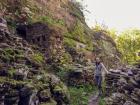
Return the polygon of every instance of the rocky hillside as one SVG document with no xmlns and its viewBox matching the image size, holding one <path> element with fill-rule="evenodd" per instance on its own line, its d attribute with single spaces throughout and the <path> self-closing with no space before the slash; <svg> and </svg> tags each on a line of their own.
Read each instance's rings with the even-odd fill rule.
<svg viewBox="0 0 140 105">
<path fill-rule="evenodd" d="M 113 59 L 117 64 L 120 56 L 115 44 L 111 38 L 109 37 L 107 32 L 100 30 L 92 30 L 86 25 L 84 16 L 79 3 L 68 0 L 0 0 L 0 60 L 0 104 L 9 105 L 32 105 L 52 105 L 70 105 L 70 100 L 69 93 L 65 84 L 61 80 L 61 79 L 66 83 L 67 78 L 65 78 L 61 75 L 57 74 L 62 71 L 61 70 L 65 69 L 64 71 L 72 70 L 68 76 L 68 82 L 73 83 L 69 81 L 75 81 L 75 76 L 71 78 L 71 74 L 81 73 L 79 77 L 83 79 L 79 84 L 87 82 L 83 78 L 84 73 L 93 71 L 82 67 L 79 72 L 79 67 L 76 66 L 80 64 L 85 65 L 95 59 L 96 55 L 100 56 L 105 63 L 109 67 L 115 67 L 112 61 Z M 92 82 L 92 76 L 90 72 L 89 79 L 87 76 L 88 82 Z M 77 82 L 77 76 L 76 79 Z"/>
<path fill-rule="evenodd" d="M 82 11 L 81 10 L 81 6 L 80 4 L 76 2 L 72 2 L 71 0 L 36 0 L 24 0 L 20 1 L 16 0 L 7 0 L 5 1 L 1 0 L 0 4 L 1 8 L 2 13 L 3 12 L 4 16 L 8 23 L 8 25 L 18 29 L 18 33 L 23 37 L 30 42 L 34 42 L 32 35 L 36 33 L 39 35 L 35 37 L 37 38 L 36 44 L 39 44 L 38 40 L 39 41 L 43 41 L 39 38 L 36 37 L 42 37 L 44 39 L 45 36 L 48 37 L 46 34 L 50 34 L 48 28 L 45 30 L 42 28 L 45 27 L 55 28 L 53 30 L 59 33 L 58 37 L 62 37 L 57 39 L 59 44 L 59 39 L 61 39 L 61 43 L 58 47 L 60 46 L 65 49 L 63 49 L 65 53 L 65 58 L 72 58 L 67 61 L 72 61 L 80 63 L 87 60 L 88 59 L 94 58 L 95 55 L 103 55 L 101 56 L 104 61 L 108 61 L 111 59 L 115 59 L 116 63 L 118 61 L 117 57 L 120 57 L 116 48 L 115 44 L 112 39 L 108 37 L 107 33 L 97 30 L 92 31 L 87 25 L 86 25 L 84 16 Z M 109 61 L 107 65 L 111 65 Z M 40 23 L 37 25 L 38 21 Z M 45 46 L 45 48 L 47 47 L 49 46 Z M 36 30 L 33 32 L 31 31 Z M 35 31 L 39 30 L 38 32 Z M 28 36 L 25 35 L 28 34 Z M 111 58 L 108 57 L 111 56 Z M 56 44 L 57 46 L 57 41 Z"/>
<path fill-rule="evenodd" d="M 38 47 L 28 44 L 28 42 L 22 38 L 15 35 L 12 35 L 8 30 L 8 26 L 4 23 L 4 19 L 1 24 L 0 35 L 0 104 L 5 105 L 58 105 L 69 104 L 69 94 L 67 88 L 60 79 L 51 73 L 49 73 L 49 69 L 48 65 L 45 64 L 45 54 L 41 53 Z"/>
</svg>

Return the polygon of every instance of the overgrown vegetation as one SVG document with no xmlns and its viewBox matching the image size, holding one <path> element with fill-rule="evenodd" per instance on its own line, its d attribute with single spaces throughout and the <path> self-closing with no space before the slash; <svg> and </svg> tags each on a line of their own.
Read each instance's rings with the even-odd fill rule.
<svg viewBox="0 0 140 105">
<path fill-rule="evenodd" d="M 76 41 L 75 40 L 70 38 L 64 37 L 64 44 L 67 46 L 74 48 L 76 47 Z"/>
<path fill-rule="evenodd" d="M 83 25 L 78 19 L 77 22 L 74 26 L 69 32 L 65 34 L 65 36 L 70 38 L 73 39 L 74 39 L 80 42 L 85 43 L 86 42 L 84 30 Z"/>
<path fill-rule="evenodd" d="M 73 16 L 77 17 L 80 21 L 84 21 L 84 17 L 83 19 L 84 16 L 82 11 L 80 10 L 83 10 L 83 7 L 81 3 L 77 2 L 71 3 L 73 2 L 69 2 L 69 6 L 67 7 L 69 7 L 69 11 Z"/>
<path fill-rule="evenodd" d="M 43 16 L 43 18 L 42 16 L 40 20 L 43 22 L 47 22 L 45 23 L 52 25 L 57 25 L 64 26 L 65 24 L 65 22 L 61 19 L 55 19 L 51 16 Z"/>
<path fill-rule="evenodd" d="M 85 31 L 86 31 L 84 27 L 84 23 L 83 25 L 78 19 L 77 22 L 72 29 L 71 29 L 67 31 L 69 32 L 65 33 L 64 38 L 64 43 L 68 46 L 74 48 L 75 48 L 78 42 L 86 45 L 84 49 L 87 50 L 88 50 L 92 51 L 93 49 L 93 45 L 91 36 L 86 35 Z"/>
<path fill-rule="evenodd" d="M 104 98 L 105 97 L 100 97 L 99 100 L 99 105 L 106 105 Z"/>
<path fill-rule="evenodd" d="M 44 62 L 44 58 L 42 54 L 40 53 L 35 53 L 35 54 L 31 56 L 31 59 L 35 62 L 39 64 L 42 64 Z"/>
<path fill-rule="evenodd" d="M 1 55 L 0 57 L 3 61 L 8 63 L 9 62 L 10 62 L 20 59 L 24 58 L 23 51 L 21 50 L 14 49 L 10 48 L 6 48 L 2 51 L 0 51 Z"/>
<path fill-rule="evenodd" d="M 136 29 L 131 29 L 133 30 L 127 30 L 122 33 L 117 37 L 117 42 L 116 40 L 118 48 L 122 54 L 123 60 L 122 58 L 123 62 L 130 64 L 133 64 L 134 63 L 138 60 L 140 59 L 139 55 L 138 57 L 137 54 L 139 52 L 140 48 L 140 30 Z"/>
<path fill-rule="evenodd" d="M 55 69 L 57 70 L 55 72 L 58 77 L 63 81 L 66 82 L 67 77 L 67 73 L 71 70 L 72 70 L 71 66 L 67 64 L 68 65 L 63 65 L 57 66 Z"/>
<path fill-rule="evenodd" d="M 94 31 L 98 31 L 99 29 L 99 31 L 106 32 L 106 36 L 107 35 L 113 39 L 113 40 L 116 44 L 117 49 L 118 49 L 122 56 L 122 58 L 121 59 L 124 64 L 134 64 L 138 61 L 140 60 L 140 56 L 138 56 L 138 54 L 140 51 L 140 30 L 138 29 L 129 29 L 124 31 L 120 33 L 119 33 L 114 29 L 109 29 L 104 25 L 105 26 L 97 25 L 96 25 L 94 29 Z M 107 44 L 106 46 L 108 47 Z"/>
<path fill-rule="evenodd" d="M 87 105 L 88 103 L 89 97 L 93 91 L 96 91 L 96 87 L 95 87 L 91 85 L 81 85 L 83 86 L 73 87 L 69 87 L 69 90 L 71 98 L 71 105 Z"/>
</svg>

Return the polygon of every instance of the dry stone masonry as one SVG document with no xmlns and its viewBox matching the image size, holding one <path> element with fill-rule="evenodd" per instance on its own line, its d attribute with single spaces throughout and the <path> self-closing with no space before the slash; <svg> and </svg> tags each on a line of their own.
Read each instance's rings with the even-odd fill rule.
<svg viewBox="0 0 140 105">
<path fill-rule="evenodd" d="M 123 68 L 115 71 L 115 70 L 110 71 L 110 72 L 106 77 L 106 91 L 107 89 L 106 94 L 109 96 L 106 99 L 106 101 L 107 105 L 140 105 L 140 68 L 130 67 L 125 67 L 127 68 Z"/>
</svg>

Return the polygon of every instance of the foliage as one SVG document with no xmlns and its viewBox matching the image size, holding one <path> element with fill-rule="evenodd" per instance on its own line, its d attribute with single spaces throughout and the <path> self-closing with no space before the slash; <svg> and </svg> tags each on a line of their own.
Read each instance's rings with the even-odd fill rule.
<svg viewBox="0 0 140 105">
<path fill-rule="evenodd" d="M 140 47 L 140 30 L 138 29 L 132 29 L 126 30 L 123 32 L 119 33 L 114 29 L 109 29 L 104 25 L 100 25 L 96 24 L 96 25 L 93 29 L 94 32 L 101 31 L 106 33 L 106 35 L 107 35 L 113 39 L 117 46 L 117 48 L 122 55 L 122 61 L 123 63 L 132 64 L 134 63 L 134 65 L 136 61 L 140 59 L 140 57 L 138 57 L 136 53 L 139 52 L 140 48 L 139 45 Z M 103 44 L 103 45 L 108 47 L 109 48 L 108 51 L 111 51 L 109 45 L 107 45 Z M 107 40 L 109 40 L 108 38 Z M 106 47 L 105 49 L 107 49 Z"/>
<path fill-rule="evenodd" d="M 84 29 L 84 28 L 81 22 L 79 21 L 78 20 L 74 27 L 72 31 L 70 33 L 73 37 L 75 39 L 81 42 L 85 43 L 86 41 L 85 37 L 83 36 L 85 36 Z"/>
<path fill-rule="evenodd" d="M 11 67 L 11 69 L 10 67 L 8 71 L 10 76 L 12 77 L 15 71 L 16 71 L 15 68 Z"/>
<path fill-rule="evenodd" d="M 16 61 L 14 60 L 20 59 L 24 57 L 23 55 L 23 51 L 10 48 L 4 48 L 6 49 L 2 49 L 4 50 L 0 52 L 1 54 L 1 59 L 3 59 L 3 61 L 7 62 Z"/>
<path fill-rule="evenodd" d="M 79 87 L 69 87 L 69 90 L 71 98 L 71 104 L 74 105 L 87 105 L 88 103 L 89 97 L 92 92 L 96 90 L 97 89 L 93 86 L 89 85 L 83 85 Z"/>
<path fill-rule="evenodd" d="M 66 77 L 69 70 L 70 72 L 71 68 L 69 65 L 62 66 L 61 64 L 61 66 L 57 66 L 56 70 L 57 68 L 56 73 L 56 74 L 62 81 L 66 82 Z"/>
<path fill-rule="evenodd" d="M 84 24 L 82 24 L 78 19 L 77 21 L 73 28 L 67 31 L 69 32 L 65 33 L 64 42 L 65 45 L 70 47 L 75 48 L 78 42 L 82 43 L 86 45 L 85 50 L 89 50 L 92 51 L 93 49 L 93 45 L 91 36 L 86 35 Z"/>
<path fill-rule="evenodd" d="M 83 8 L 81 4 L 78 2 L 74 2 L 76 3 L 69 2 L 69 7 L 68 5 L 69 11 L 73 16 L 74 16 L 78 18 L 79 20 L 84 21 L 84 19 L 83 16 L 84 18 L 83 14 L 82 9 L 83 11 L 82 7 Z"/>
<path fill-rule="evenodd" d="M 75 40 L 70 38 L 64 37 L 64 44 L 67 46 L 74 48 L 76 47 L 76 41 Z"/>
<path fill-rule="evenodd" d="M 65 24 L 63 20 L 61 19 L 54 19 L 50 16 L 43 16 L 42 18 L 41 16 L 41 21 L 44 22 L 45 22 L 51 25 L 55 24 L 56 25 L 64 26 Z"/>
<path fill-rule="evenodd" d="M 64 54 L 63 52 L 62 58 L 61 56 L 60 63 L 61 65 L 65 65 L 66 63 L 66 65 L 71 63 L 72 62 L 72 58 L 70 54 L 66 52 Z"/>
<path fill-rule="evenodd" d="M 103 97 L 100 97 L 99 100 L 99 105 L 106 105 L 106 103 Z"/>
<path fill-rule="evenodd" d="M 108 35 L 113 39 L 115 40 L 113 41 L 116 41 L 118 36 L 117 37 L 118 33 L 115 29 L 111 29 L 107 31 L 110 33 Z"/>
<path fill-rule="evenodd" d="M 35 54 L 31 56 L 33 57 L 31 57 L 33 61 L 38 62 L 36 63 L 42 64 L 44 62 L 44 58 L 42 54 L 40 53 L 35 53 Z"/>
<path fill-rule="evenodd" d="M 92 41 L 88 40 L 87 43 L 86 50 L 91 51 L 95 50 L 94 49 L 94 47 Z"/>
<path fill-rule="evenodd" d="M 138 59 L 138 55 L 137 57 L 136 52 L 140 49 L 139 45 L 140 47 L 140 30 L 136 29 L 130 29 L 132 30 L 127 30 L 120 34 L 117 39 L 117 44 L 118 48 L 123 55 L 123 61 L 130 64 L 134 62 Z"/>
<path fill-rule="evenodd" d="M 70 29 L 67 33 L 66 32 L 64 36 L 68 38 L 70 38 L 76 41 L 78 41 L 82 43 L 85 43 L 86 42 L 84 30 L 83 24 L 78 20 L 77 21 L 72 29 Z"/>
</svg>

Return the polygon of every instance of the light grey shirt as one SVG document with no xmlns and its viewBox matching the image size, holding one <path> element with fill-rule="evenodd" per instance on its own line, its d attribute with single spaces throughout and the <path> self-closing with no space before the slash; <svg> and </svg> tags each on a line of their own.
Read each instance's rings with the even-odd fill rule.
<svg viewBox="0 0 140 105">
<path fill-rule="evenodd" d="M 107 72 L 108 74 L 108 72 L 104 65 L 103 64 L 103 63 L 98 64 L 100 65 L 96 65 L 95 70 L 95 76 L 102 76 L 102 74 L 103 70 Z"/>
</svg>

